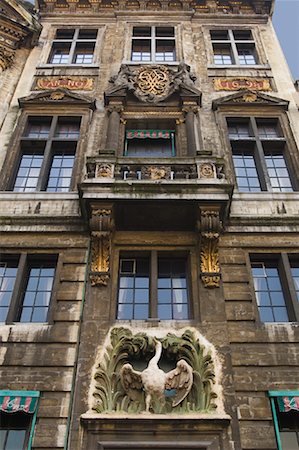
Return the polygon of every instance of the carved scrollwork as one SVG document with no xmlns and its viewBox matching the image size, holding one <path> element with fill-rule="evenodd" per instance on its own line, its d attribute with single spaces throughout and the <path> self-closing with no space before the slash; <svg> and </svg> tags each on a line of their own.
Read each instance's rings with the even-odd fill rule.
<svg viewBox="0 0 299 450">
<path fill-rule="evenodd" d="M 200 253 L 200 267 L 201 279 L 205 287 L 209 288 L 220 287 L 221 272 L 219 262 L 219 254 L 218 249 L 220 232 L 222 231 L 222 224 L 220 220 L 219 213 L 220 213 L 219 208 L 211 207 L 205 209 L 201 207 L 200 216 L 201 248 Z"/>
<path fill-rule="evenodd" d="M 112 217 L 113 212 L 112 208 L 93 208 L 91 213 L 90 226 L 92 228 L 91 237 L 91 254 L 90 275 L 90 279 L 92 286 L 107 286 L 110 276 L 110 263 L 111 241 L 111 236 L 114 226 L 113 215 Z"/>
</svg>

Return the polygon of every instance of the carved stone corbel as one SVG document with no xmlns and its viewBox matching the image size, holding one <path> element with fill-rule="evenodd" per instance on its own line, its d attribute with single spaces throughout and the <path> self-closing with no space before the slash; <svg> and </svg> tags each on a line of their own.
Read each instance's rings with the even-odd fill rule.
<svg viewBox="0 0 299 450">
<path fill-rule="evenodd" d="M 200 222 L 199 226 L 200 230 L 200 243 L 201 247 L 200 254 L 200 275 L 203 283 L 206 288 L 212 288 L 219 287 L 220 285 L 221 274 L 219 262 L 219 253 L 218 249 L 219 241 L 219 237 L 222 230 L 222 223 L 220 220 L 220 208 L 215 206 L 209 207 L 200 207 Z"/>
<path fill-rule="evenodd" d="M 110 265 L 111 243 L 111 235 L 114 227 L 113 214 L 113 207 L 104 207 L 102 208 L 96 208 L 92 209 L 90 222 L 91 232 L 91 256 L 90 279 L 92 286 L 107 286 L 110 276 Z"/>
</svg>

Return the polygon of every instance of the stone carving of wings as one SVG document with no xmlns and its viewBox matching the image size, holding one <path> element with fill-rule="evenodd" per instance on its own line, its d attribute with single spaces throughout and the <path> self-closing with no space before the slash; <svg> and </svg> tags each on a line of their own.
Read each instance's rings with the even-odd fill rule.
<svg viewBox="0 0 299 450">
<path fill-rule="evenodd" d="M 141 376 L 141 372 L 135 371 L 131 364 L 127 363 L 121 368 L 120 375 L 122 385 L 125 391 L 131 400 L 135 401 L 140 399 L 140 395 L 143 388 L 143 384 Z"/>
<path fill-rule="evenodd" d="M 165 387 L 166 390 L 174 390 L 175 394 L 172 403 L 172 407 L 174 407 L 181 403 L 183 399 L 187 396 L 191 389 L 193 384 L 193 370 L 191 366 L 187 362 L 183 360 L 179 360 L 175 369 L 172 370 L 166 374 Z"/>
</svg>

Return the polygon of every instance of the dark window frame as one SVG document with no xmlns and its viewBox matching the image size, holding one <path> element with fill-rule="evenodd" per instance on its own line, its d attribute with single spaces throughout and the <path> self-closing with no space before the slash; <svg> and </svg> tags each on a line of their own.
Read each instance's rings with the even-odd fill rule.
<svg viewBox="0 0 299 450">
<path fill-rule="evenodd" d="M 57 28 L 56 30 L 55 37 L 52 42 L 51 48 L 47 62 L 47 64 L 56 66 L 71 65 L 83 65 L 90 66 L 95 63 L 95 53 L 97 41 L 99 34 L 98 28 Z M 92 62 L 76 62 L 75 60 L 77 49 L 83 46 L 86 48 L 90 47 L 92 55 Z M 64 48 L 62 47 L 68 48 L 67 57 L 67 61 L 61 62 L 53 62 L 53 58 L 55 57 L 55 49 Z M 90 39 L 86 38 L 80 38 L 80 32 L 96 32 L 96 36 Z M 64 39 L 58 37 L 59 32 L 65 32 L 65 33 L 73 31 L 73 36 Z"/>
<path fill-rule="evenodd" d="M 255 40 L 252 34 L 252 30 L 243 28 L 245 29 L 210 29 L 210 37 L 212 46 L 213 54 L 213 64 L 215 67 L 232 66 L 238 66 L 246 68 L 248 67 L 254 67 L 259 65 L 259 58 L 257 52 Z M 229 54 L 231 55 L 231 63 L 227 64 L 223 63 L 219 64 L 216 64 L 215 59 L 216 54 L 215 53 L 215 48 L 223 49 L 227 49 Z M 252 64 L 242 63 L 241 61 L 244 59 L 241 54 L 241 50 L 250 50 L 250 56 L 256 61 Z M 235 36 L 236 33 L 247 33 L 250 38 L 240 39 Z M 217 33 L 222 34 L 226 33 L 227 39 L 218 39 L 214 37 Z"/>
<path fill-rule="evenodd" d="M 285 129 L 284 129 L 281 117 L 275 115 L 271 116 L 247 115 L 239 115 L 238 117 L 226 114 L 227 137 L 231 151 L 231 161 L 234 168 L 234 177 L 238 192 L 250 192 L 250 189 L 244 190 L 239 189 L 233 156 L 243 152 L 248 155 L 252 155 L 254 159 L 260 185 L 260 190 L 253 192 L 292 192 L 298 190 L 298 182 L 295 176 L 295 172 L 294 163 L 290 154 L 289 147 L 291 146 Z M 279 189 L 272 186 L 271 182 L 274 178 L 269 175 L 269 171 L 266 160 L 267 154 L 276 155 L 282 155 L 288 174 L 288 178 L 290 182 L 291 186 L 288 190 Z M 244 123 L 248 122 L 249 136 L 237 137 L 230 136 L 229 130 L 230 124 Z M 277 131 L 277 136 L 266 137 L 261 135 L 258 130 L 258 124 L 263 122 L 276 123 Z M 270 152 L 268 148 L 271 143 Z"/>
<path fill-rule="evenodd" d="M 130 57 L 129 59 L 131 63 L 148 64 L 163 64 L 176 63 L 178 59 L 177 53 L 176 36 L 176 30 L 175 26 L 169 25 L 134 25 L 132 28 L 132 33 L 130 49 Z M 159 42 L 173 42 L 172 51 L 174 55 L 173 59 L 166 60 L 161 59 L 157 59 L 157 54 L 159 53 L 157 50 L 157 45 L 159 45 Z M 134 59 L 133 55 L 134 51 L 134 44 L 138 42 L 138 41 L 142 42 L 147 41 L 149 42 L 149 59 Z M 160 28 L 169 29 L 171 28 L 173 31 L 173 35 L 165 36 L 158 36 L 156 30 Z M 150 30 L 150 34 L 146 35 L 134 36 L 134 30 L 140 29 L 147 28 Z"/>
<path fill-rule="evenodd" d="M 41 191 L 46 192 L 64 193 L 73 191 L 76 187 L 75 178 L 78 171 L 78 156 L 79 146 L 82 134 L 83 114 L 76 114 L 64 115 L 50 113 L 45 116 L 40 116 L 33 113 L 27 114 L 20 124 L 21 133 L 18 137 L 18 145 L 15 153 L 13 166 L 10 172 L 10 176 L 6 184 L 5 189 L 9 191 L 20 192 L 24 193 L 29 192 L 37 192 Z M 35 147 L 35 152 L 41 154 L 43 159 L 38 177 L 37 184 L 34 189 L 26 191 L 19 191 L 14 189 L 23 154 L 32 153 Z M 48 191 L 48 182 L 54 156 L 63 154 L 69 154 L 74 156 L 74 162 L 72 168 L 72 172 L 69 185 L 65 190 Z M 43 124 L 48 118 L 50 124 L 48 136 L 34 137 L 26 137 L 26 131 L 29 127 L 30 120 L 38 121 L 39 118 Z M 79 133 L 77 137 L 60 137 L 55 134 L 60 120 L 64 120 L 78 122 L 78 126 Z M 7 158 L 11 158 L 10 154 Z M 32 148 L 25 149 L 31 146 Z"/>
<path fill-rule="evenodd" d="M 280 415 L 283 414 L 289 414 L 289 412 L 285 412 L 281 413 L 278 407 L 278 398 L 289 397 L 287 398 L 294 397 L 299 397 L 299 391 L 285 390 L 287 391 L 268 391 L 268 396 L 270 400 L 271 407 L 273 418 L 273 422 L 275 433 L 276 440 L 277 444 L 277 450 L 283 450 L 282 443 L 281 435 L 285 430 L 281 430 Z M 299 447 L 299 428 L 297 425 L 297 430 L 292 431 L 297 434 L 296 435 L 298 442 L 298 449 Z M 299 416 L 299 411 L 294 412 Z"/>
<path fill-rule="evenodd" d="M 295 282 L 291 271 L 292 265 L 295 263 L 299 268 L 299 254 L 293 253 L 279 252 L 281 253 L 253 253 L 249 255 L 250 273 L 250 278 L 257 316 L 260 323 L 282 323 L 299 322 L 299 303 L 297 297 Z M 278 274 L 281 285 L 285 306 L 287 311 L 289 320 L 284 322 L 278 321 L 270 321 L 265 322 L 260 319 L 259 307 L 256 295 L 256 291 L 254 285 L 254 278 L 252 272 L 252 263 L 270 263 L 271 264 L 278 269 Z"/>
<path fill-rule="evenodd" d="M 54 307 L 56 300 L 57 291 L 59 280 L 59 274 L 61 270 L 61 260 L 60 255 L 56 252 L 47 253 L 33 252 L 29 251 L 27 252 L 15 253 L 1 252 L 1 262 L 5 262 L 9 260 L 14 260 L 16 265 L 17 271 L 9 305 L 6 320 L 1 323 L 10 324 L 25 323 L 29 324 L 34 323 L 52 323 L 52 319 Z M 26 289 L 29 279 L 29 272 L 31 268 L 35 268 L 36 265 L 54 268 L 54 274 L 52 288 L 47 313 L 47 320 L 42 322 L 24 321 L 20 321 Z"/>
<path fill-rule="evenodd" d="M 134 250 L 119 250 L 118 253 L 116 272 L 117 280 L 115 292 L 115 307 L 112 312 L 113 316 L 117 320 L 135 320 L 156 321 L 169 320 L 188 321 L 192 320 L 194 315 L 193 306 L 192 280 L 191 277 L 192 276 L 190 264 L 191 253 L 187 250 L 179 250 L 169 251 L 161 249 L 138 249 Z M 148 305 L 149 311 L 149 317 L 142 319 L 118 319 L 118 299 L 120 284 L 119 286 L 120 276 L 120 263 L 122 259 L 133 259 L 136 258 L 148 258 L 149 262 L 149 301 Z M 188 317 L 183 319 L 161 319 L 158 317 L 158 259 L 182 259 L 185 261 L 186 275 L 187 304 L 188 308 Z"/>
</svg>

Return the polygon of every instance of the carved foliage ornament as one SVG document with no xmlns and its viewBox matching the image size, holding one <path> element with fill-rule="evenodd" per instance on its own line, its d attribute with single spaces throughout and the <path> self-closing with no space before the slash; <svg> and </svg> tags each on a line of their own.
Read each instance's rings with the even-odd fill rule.
<svg viewBox="0 0 299 450">
<path fill-rule="evenodd" d="M 163 338 L 158 339 L 143 333 L 133 334 L 128 328 L 113 328 L 110 335 L 110 343 L 106 348 L 94 376 L 96 383 L 93 393 L 94 401 L 92 409 L 98 413 L 123 411 L 129 413 L 137 413 L 144 410 L 151 413 L 169 413 L 204 412 L 213 411 L 216 407 L 213 401 L 217 396 L 212 390 L 212 386 L 215 382 L 214 363 L 211 355 L 199 341 L 191 330 L 187 330 L 180 336 L 170 333 Z M 165 366 L 166 370 L 159 369 L 158 363 Z"/>
<path fill-rule="evenodd" d="M 100 208 L 92 210 L 92 216 L 90 220 L 90 225 L 92 229 L 91 238 L 91 258 L 90 279 L 92 286 L 107 286 L 110 276 L 110 262 L 111 240 L 111 233 L 113 229 L 112 209 L 108 208 Z"/>
<path fill-rule="evenodd" d="M 164 98 L 166 94 L 169 89 L 170 81 L 170 75 L 167 67 L 163 66 L 156 66 L 152 67 L 141 67 L 136 77 L 136 85 L 138 92 L 139 97 L 146 95 L 149 99 L 157 97 Z"/>
<path fill-rule="evenodd" d="M 221 275 L 219 261 L 219 256 L 218 249 L 220 233 L 222 229 L 222 224 L 219 217 L 219 209 L 209 208 L 205 209 L 201 208 L 200 224 L 201 240 L 200 263 L 201 278 L 205 287 L 210 288 L 219 287 Z"/>
</svg>

